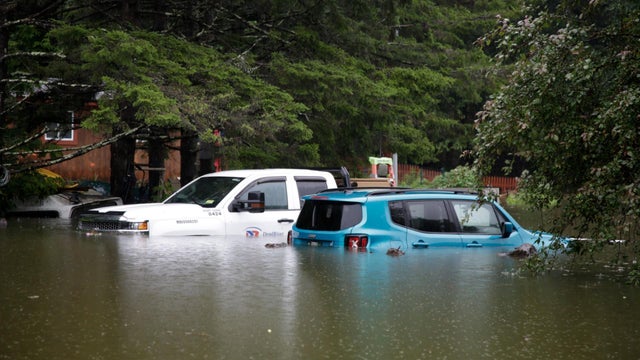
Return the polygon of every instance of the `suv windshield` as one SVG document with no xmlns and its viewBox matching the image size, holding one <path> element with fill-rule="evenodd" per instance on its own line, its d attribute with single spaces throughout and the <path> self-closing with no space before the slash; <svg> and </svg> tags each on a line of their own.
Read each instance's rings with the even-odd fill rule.
<svg viewBox="0 0 640 360">
<path fill-rule="evenodd" d="M 237 177 L 219 177 L 213 176 L 211 177 L 203 177 L 189 184 L 182 188 L 164 202 L 165 204 L 170 203 L 179 203 L 196 204 L 205 207 L 214 207 L 239 183 L 244 179 Z"/>
<path fill-rule="evenodd" d="M 362 219 L 362 205 L 359 203 L 324 201 L 307 200 L 304 204 L 298 219 L 296 226 L 301 229 L 312 230 L 317 230 L 332 231 L 341 230 L 358 224 Z"/>
</svg>

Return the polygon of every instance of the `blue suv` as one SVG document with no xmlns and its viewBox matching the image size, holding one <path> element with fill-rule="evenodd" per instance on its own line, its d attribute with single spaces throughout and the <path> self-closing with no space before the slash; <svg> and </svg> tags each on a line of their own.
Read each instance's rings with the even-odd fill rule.
<svg viewBox="0 0 640 360">
<path fill-rule="evenodd" d="M 477 194 L 462 191 L 407 189 L 362 189 L 354 188 L 328 191 L 304 197 L 304 205 L 292 229 L 290 239 L 293 245 L 339 247 L 370 251 L 397 248 L 403 250 L 443 246 L 467 248 L 488 247 L 515 247 L 528 243 L 545 246 L 550 244 L 553 235 L 525 230 L 497 203 L 479 202 Z"/>
</svg>

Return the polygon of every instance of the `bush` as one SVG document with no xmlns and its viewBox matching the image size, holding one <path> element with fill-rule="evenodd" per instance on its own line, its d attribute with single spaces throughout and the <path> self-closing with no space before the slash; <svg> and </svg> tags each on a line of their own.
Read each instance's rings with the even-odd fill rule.
<svg viewBox="0 0 640 360">
<path fill-rule="evenodd" d="M 403 181 L 398 185 L 402 187 L 417 188 L 422 188 L 426 187 L 429 182 L 429 180 L 421 176 L 420 171 L 416 171 L 405 175 Z"/>
<path fill-rule="evenodd" d="M 482 181 L 477 172 L 474 168 L 467 166 L 459 166 L 452 170 L 436 177 L 434 180 L 427 184 L 428 187 L 433 188 L 462 188 L 477 189 L 482 187 Z"/>
</svg>

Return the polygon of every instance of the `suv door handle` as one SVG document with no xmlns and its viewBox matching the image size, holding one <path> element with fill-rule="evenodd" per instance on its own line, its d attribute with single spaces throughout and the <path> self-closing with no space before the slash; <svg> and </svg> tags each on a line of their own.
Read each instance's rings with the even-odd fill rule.
<svg viewBox="0 0 640 360">
<path fill-rule="evenodd" d="M 422 239 L 420 239 L 412 243 L 412 246 L 415 248 L 428 248 L 430 244 L 426 242 Z"/>
<path fill-rule="evenodd" d="M 277 220 L 279 224 L 280 223 L 293 223 L 294 221 L 294 219 L 288 219 L 285 218 Z"/>
</svg>

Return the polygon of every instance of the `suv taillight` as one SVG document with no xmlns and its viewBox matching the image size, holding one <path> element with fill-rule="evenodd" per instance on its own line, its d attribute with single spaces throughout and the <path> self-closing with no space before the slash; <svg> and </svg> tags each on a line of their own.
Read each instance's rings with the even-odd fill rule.
<svg viewBox="0 0 640 360">
<path fill-rule="evenodd" d="M 348 249 L 353 250 L 366 250 L 368 243 L 368 237 L 367 235 L 357 234 L 353 234 L 351 235 L 347 235 L 345 239 L 345 245 Z"/>
<path fill-rule="evenodd" d="M 288 245 L 292 245 L 292 230 L 289 230 L 287 234 L 287 243 Z"/>
</svg>

